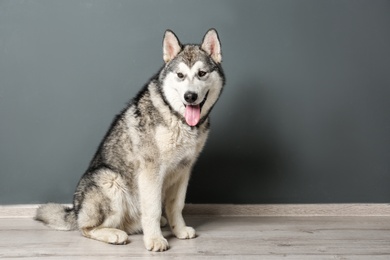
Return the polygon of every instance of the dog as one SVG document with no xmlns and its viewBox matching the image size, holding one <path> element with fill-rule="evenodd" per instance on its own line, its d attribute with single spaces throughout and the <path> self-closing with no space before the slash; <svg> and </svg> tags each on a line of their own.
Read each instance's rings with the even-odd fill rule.
<svg viewBox="0 0 390 260">
<path fill-rule="evenodd" d="M 182 215 L 188 182 L 192 168 L 205 144 L 210 126 L 209 114 L 220 96 L 225 84 L 225 76 L 221 66 L 222 58 L 220 41 L 216 29 L 210 29 L 204 36 L 201 44 L 181 44 L 176 35 L 170 30 L 166 31 L 163 38 L 163 59 L 165 63 L 159 71 L 140 91 L 134 99 L 116 116 L 93 158 L 87 170 L 81 178 L 75 190 L 72 207 L 52 203 L 41 205 L 37 210 L 35 219 L 56 230 L 80 230 L 82 236 L 112 244 L 128 244 L 128 235 L 143 232 L 143 239 L 146 249 L 150 251 L 166 251 L 169 246 L 161 231 L 161 226 L 168 222 L 173 233 L 178 239 L 189 239 L 197 237 L 193 228 L 186 225 Z M 164 209 L 166 218 L 161 217 Z"/>
</svg>

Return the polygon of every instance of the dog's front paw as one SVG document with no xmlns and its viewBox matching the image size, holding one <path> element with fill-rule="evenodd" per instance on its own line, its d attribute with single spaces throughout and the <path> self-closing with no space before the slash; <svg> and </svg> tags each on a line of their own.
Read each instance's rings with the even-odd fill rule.
<svg viewBox="0 0 390 260">
<path fill-rule="evenodd" d="M 174 233 L 177 238 L 182 239 L 191 239 L 196 237 L 196 233 L 194 228 L 186 226 L 179 230 L 174 230 Z"/>
<path fill-rule="evenodd" d="M 144 242 L 146 249 L 150 251 L 159 252 L 166 251 L 169 247 L 167 240 L 163 237 L 162 236 L 160 237 L 154 237 L 150 238 L 144 237 Z"/>
</svg>

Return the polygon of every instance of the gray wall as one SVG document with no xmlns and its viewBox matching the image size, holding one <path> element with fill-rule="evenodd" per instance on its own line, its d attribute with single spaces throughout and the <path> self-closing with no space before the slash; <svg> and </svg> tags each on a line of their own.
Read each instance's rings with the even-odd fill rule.
<svg viewBox="0 0 390 260">
<path fill-rule="evenodd" d="M 137 1 L 38 0 L 34 1 L 2 0 L 0 7 L 0 203 L 70 202 L 75 187 L 112 119 L 162 65 L 161 43 L 164 30 L 171 27 L 183 42 L 199 42 L 208 28 L 214 27 L 218 29 L 222 43 L 227 84 L 222 97 L 212 114 L 212 132 L 191 178 L 187 201 L 196 203 L 297 203 L 390 202 L 390 1 L 251 1 L 241 0 L 185 1 L 181 0 Z"/>
</svg>

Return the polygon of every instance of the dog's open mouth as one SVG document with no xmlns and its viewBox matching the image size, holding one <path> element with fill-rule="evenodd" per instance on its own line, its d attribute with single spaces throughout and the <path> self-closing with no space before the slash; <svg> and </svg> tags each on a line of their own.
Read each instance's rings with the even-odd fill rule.
<svg viewBox="0 0 390 260">
<path fill-rule="evenodd" d="M 199 122 L 200 120 L 201 110 L 207 99 L 208 93 L 210 92 L 207 92 L 204 99 L 200 104 L 196 105 L 185 105 L 185 112 L 184 116 L 186 121 L 189 126 L 196 126 Z"/>
</svg>

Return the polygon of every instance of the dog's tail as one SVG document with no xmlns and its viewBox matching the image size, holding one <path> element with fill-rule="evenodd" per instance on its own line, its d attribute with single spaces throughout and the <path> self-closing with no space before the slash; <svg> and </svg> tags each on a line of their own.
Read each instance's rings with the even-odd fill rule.
<svg viewBox="0 0 390 260">
<path fill-rule="evenodd" d="M 34 219 L 42 222 L 48 226 L 54 229 L 59 230 L 65 230 L 63 231 L 73 230 L 77 229 L 77 220 L 75 212 L 73 208 L 58 204 L 51 203 L 40 206 L 37 210 L 36 215 Z"/>
</svg>

